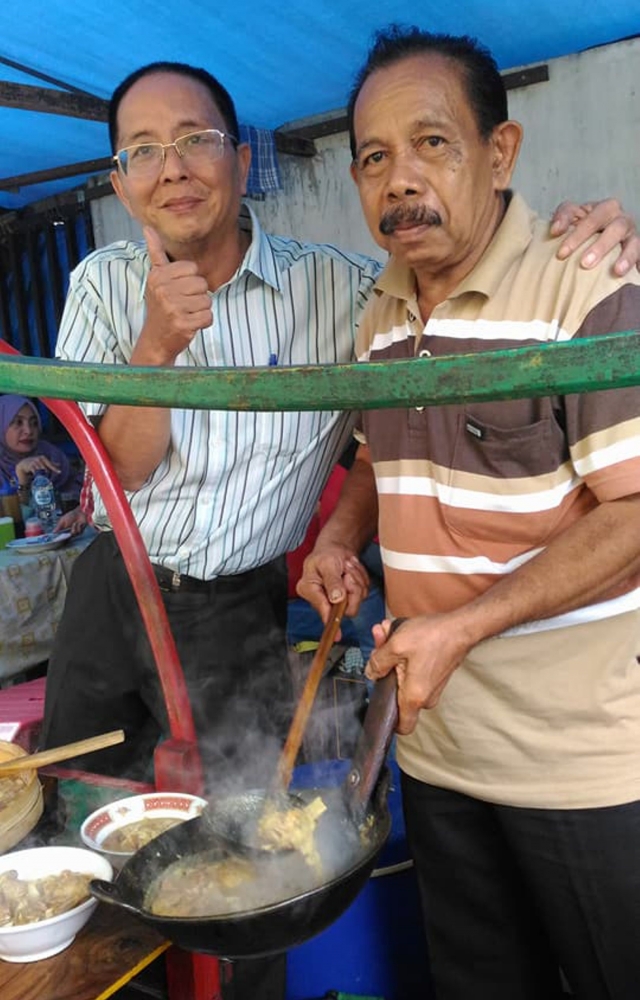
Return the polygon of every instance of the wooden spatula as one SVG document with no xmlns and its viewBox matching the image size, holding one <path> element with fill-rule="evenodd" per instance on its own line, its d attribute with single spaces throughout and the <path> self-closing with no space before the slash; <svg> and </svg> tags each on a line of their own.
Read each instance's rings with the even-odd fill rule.
<svg viewBox="0 0 640 1000">
<path fill-rule="evenodd" d="M 42 767 L 70 759 L 78 755 L 97 751 L 124 742 L 125 735 L 123 730 L 118 730 L 46 750 L 0 762 L 0 778 L 8 776 L 30 769 Z"/>
<path fill-rule="evenodd" d="M 325 626 L 296 708 L 288 735 L 278 763 L 275 782 L 271 792 L 275 795 L 287 791 L 303 736 L 324 671 L 329 653 L 333 644 L 349 599 L 345 597 L 342 602 L 332 607 L 332 613 Z"/>
</svg>

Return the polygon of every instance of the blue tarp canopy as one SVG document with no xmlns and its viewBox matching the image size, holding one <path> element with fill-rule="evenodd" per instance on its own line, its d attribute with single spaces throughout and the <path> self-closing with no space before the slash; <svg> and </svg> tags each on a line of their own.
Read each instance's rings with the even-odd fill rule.
<svg viewBox="0 0 640 1000">
<path fill-rule="evenodd" d="M 355 70 L 362 62 L 374 31 L 391 22 L 420 25 L 431 30 L 474 35 L 490 48 L 504 71 L 634 36 L 640 32 L 640 0 L 603 0 L 588 4 L 578 0 L 461 0 L 456 5 L 428 0 L 418 5 L 407 0 L 300 0 L 287 5 L 277 0 L 240 0 L 222 5 L 196 0 L 157 0 L 151 5 L 122 0 L 99 3 L 91 0 L 7 0 L 0 7 L 0 98 L 3 82 L 60 89 L 63 85 L 105 99 L 129 71 L 156 59 L 173 59 L 203 66 L 220 78 L 235 98 L 241 122 L 274 130 L 285 123 L 342 108 Z M 0 106 L 0 180 L 108 156 L 107 127 L 101 122 Z M 14 209 L 82 183 L 81 175 L 22 187 L 18 191 L 0 191 L 0 208 Z"/>
</svg>

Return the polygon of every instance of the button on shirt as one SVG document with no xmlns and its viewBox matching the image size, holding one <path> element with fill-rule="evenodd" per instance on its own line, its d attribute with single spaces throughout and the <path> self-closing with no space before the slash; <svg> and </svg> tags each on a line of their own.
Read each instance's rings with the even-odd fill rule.
<svg viewBox="0 0 640 1000">
<path fill-rule="evenodd" d="M 348 440 L 352 424 L 350 414 L 336 412 L 254 412 L 171 409 L 171 448 L 142 489 L 127 494 L 152 562 L 204 579 L 245 572 L 297 546 L 302 538 L 326 478 Z M 213 325 L 200 331 L 175 363 L 182 367 L 264 366 L 276 360 L 279 366 L 344 363 L 354 359 L 354 337 L 359 318 L 380 268 L 376 261 L 326 245 L 313 245 L 264 233 L 251 209 L 252 242 L 234 278 L 211 294 Z M 150 264 L 144 243 L 116 242 L 89 255 L 73 272 L 55 354 L 63 360 L 127 365 L 145 319 L 144 292 Z M 94 522 L 99 529 L 111 527 L 104 505 L 96 490 Z M 104 413 L 105 404 L 83 403 L 87 417 Z"/>
</svg>

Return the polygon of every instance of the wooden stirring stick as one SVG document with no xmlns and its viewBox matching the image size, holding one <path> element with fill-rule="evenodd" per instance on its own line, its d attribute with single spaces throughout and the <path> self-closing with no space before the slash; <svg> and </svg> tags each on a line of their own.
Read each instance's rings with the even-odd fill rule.
<svg viewBox="0 0 640 1000">
<path fill-rule="evenodd" d="M 123 730 L 118 730 L 68 744 L 5 761 L 0 763 L 0 778 L 26 770 L 45 766 L 69 759 L 81 754 L 93 752 L 102 749 L 124 742 L 125 735 Z"/>
<path fill-rule="evenodd" d="M 332 607 L 332 613 L 324 629 L 303 688 L 282 753 L 279 760 L 272 794 L 277 794 L 287 790 L 290 783 L 293 770 L 304 732 L 324 670 L 329 653 L 333 644 L 346 608 L 348 599 L 346 596 L 340 603 Z"/>
</svg>

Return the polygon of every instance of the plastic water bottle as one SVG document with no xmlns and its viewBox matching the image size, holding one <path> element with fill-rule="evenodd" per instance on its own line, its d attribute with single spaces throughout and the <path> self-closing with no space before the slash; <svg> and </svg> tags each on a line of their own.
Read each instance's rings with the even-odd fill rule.
<svg viewBox="0 0 640 1000">
<path fill-rule="evenodd" d="M 40 519 L 45 535 L 52 532 L 60 515 L 58 508 L 54 487 L 49 477 L 43 471 L 37 471 L 33 478 L 31 489 L 34 514 Z"/>
</svg>

